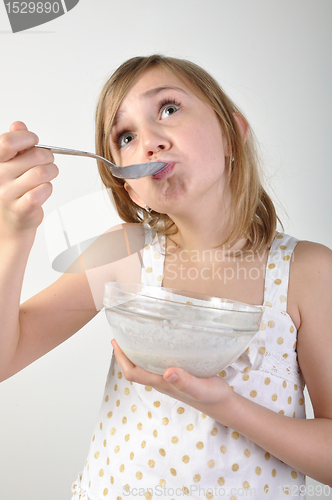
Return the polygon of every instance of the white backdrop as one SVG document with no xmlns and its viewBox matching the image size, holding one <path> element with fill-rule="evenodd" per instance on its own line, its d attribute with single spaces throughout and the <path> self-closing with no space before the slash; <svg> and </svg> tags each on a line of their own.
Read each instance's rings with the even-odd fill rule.
<svg viewBox="0 0 332 500">
<path fill-rule="evenodd" d="M 157 53 L 190 59 L 201 65 L 218 79 L 248 117 L 261 143 L 266 165 L 266 173 L 286 231 L 301 239 L 313 240 L 332 247 L 331 216 L 331 101 L 332 0 L 196 0 L 89 0 L 80 0 L 79 4 L 67 14 L 49 23 L 25 32 L 11 34 L 4 4 L 0 3 L 0 133 L 6 131 L 14 120 L 22 120 L 39 135 L 41 143 L 94 151 L 94 111 L 99 92 L 108 75 L 128 57 Z M 101 399 L 111 353 L 110 337 L 103 312 L 73 338 L 34 364 L 0 385 L 0 497 L 7 500 L 48 500 L 69 499 L 71 483 L 83 467 Z M 54 182 L 54 194 L 45 207 L 46 216 L 65 204 L 100 191 L 101 186 L 93 160 L 57 157 L 60 175 Z M 52 269 L 45 240 L 45 229 L 43 224 L 39 229 L 27 270 L 22 296 L 24 300 L 59 277 Z M 118 217 L 102 195 L 106 216 L 100 225 L 117 223 Z M 87 226 L 77 209 L 77 225 L 86 231 L 94 231 L 93 223 Z"/>
</svg>

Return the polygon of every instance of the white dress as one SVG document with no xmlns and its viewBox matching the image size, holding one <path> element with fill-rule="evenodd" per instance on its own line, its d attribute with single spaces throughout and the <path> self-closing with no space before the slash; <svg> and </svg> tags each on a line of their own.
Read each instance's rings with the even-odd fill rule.
<svg viewBox="0 0 332 500">
<path fill-rule="evenodd" d="M 123 376 L 113 355 L 99 416 L 84 469 L 72 487 L 73 500 L 123 500 L 127 498 L 178 500 L 183 497 L 194 499 L 239 500 L 244 497 L 257 500 L 270 498 L 276 500 L 304 496 L 305 476 L 301 474 L 234 430 L 218 423 L 211 418 L 185 404 L 158 392 L 150 387 L 128 382 Z M 274 411 L 290 417 L 305 418 L 305 411 L 303 391 L 304 382 L 298 366 L 296 350 L 297 332 L 292 320 L 286 311 L 289 271 L 289 267 L 297 240 L 279 232 L 272 245 L 267 264 L 265 284 L 264 311 L 260 329 L 244 354 L 229 367 L 220 373 L 237 393 Z M 148 229 L 146 233 L 142 275 L 142 284 L 160 286 L 163 279 L 164 251 L 165 239 L 159 241 L 154 231 Z"/>
</svg>

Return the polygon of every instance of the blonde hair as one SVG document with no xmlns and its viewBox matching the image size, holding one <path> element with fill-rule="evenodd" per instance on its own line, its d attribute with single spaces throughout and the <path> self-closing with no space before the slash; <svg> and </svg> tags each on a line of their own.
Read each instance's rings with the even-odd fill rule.
<svg viewBox="0 0 332 500">
<path fill-rule="evenodd" d="M 231 248 L 239 239 L 246 238 L 246 243 L 241 251 L 261 251 L 270 246 L 275 235 L 278 218 L 272 201 L 262 185 L 259 173 L 259 163 L 254 136 L 249 126 L 246 142 L 244 141 L 233 115 L 241 112 L 212 77 L 203 69 L 190 61 L 157 55 L 145 57 L 136 57 L 127 61 L 119 67 L 106 83 L 99 98 L 96 115 L 96 153 L 114 162 L 110 148 L 110 133 L 118 109 L 123 99 L 129 90 L 145 71 L 151 68 L 161 68 L 173 74 L 215 111 L 228 144 L 229 157 L 226 164 L 228 175 L 228 182 L 231 192 L 231 208 L 230 231 L 226 239 L 220 244 Z M 119 215 L 124 222 L 139 223 L 148 222 L 158 233 L 170 236 L 178 231 L 176 225 L 167 214 L 161 214 L 154 211 L 149 213 L 134 203 L 124 187 L 125 181 L 114 177 L 104 164 L 98 162 L 99 171 L 103 184 L 111 191 Z M 165 222 L 161 226 L 160 221 Z"/>
</svg>

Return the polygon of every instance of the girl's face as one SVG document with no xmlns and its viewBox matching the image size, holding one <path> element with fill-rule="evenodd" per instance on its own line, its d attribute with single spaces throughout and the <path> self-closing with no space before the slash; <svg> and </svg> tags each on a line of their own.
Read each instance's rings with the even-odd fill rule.
<svg viewBox="0 0 332 500">
<path fill-rule="evenodd" d="M 119 108 L 111 131 L 110 144 L 113 157 L 117 164 L 123 166 L 131 164 L 153 161 L 167 162 L 169 165 L 161 175 L 126 181 L 125 187 L 135 203 L 142 207 L 146 204 L 157 212 L 170 214 L 196 206 L 199 201 L 206 204 L 215 196 L 222 197 L 225 184 L 225 157 L 227 153 L 227 146 L 216 114 L 206 103 L 201 100 L 175 76 L 161 68 L 153 68 L 146 71 L 127 93 Z"/>
</svg>

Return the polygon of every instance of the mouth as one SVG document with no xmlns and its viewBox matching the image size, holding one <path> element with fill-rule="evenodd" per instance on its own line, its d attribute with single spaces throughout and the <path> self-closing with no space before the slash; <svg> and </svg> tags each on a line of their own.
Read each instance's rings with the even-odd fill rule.
<svg viewBox="0 0 332 500">
<path fill-rule="evenodd" d="M 151 177 L 154 179 L 160 180 L 170 176 L 174 169 L 175 163 L 173 162 L 168 162 L 165 167 L 164 166 L 163 168 Z"/>
</svg>

